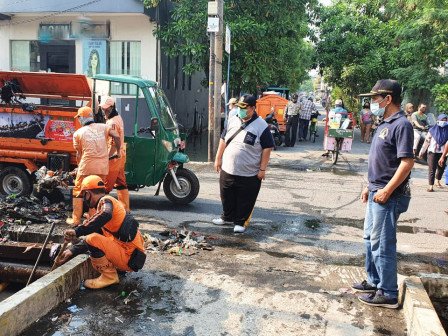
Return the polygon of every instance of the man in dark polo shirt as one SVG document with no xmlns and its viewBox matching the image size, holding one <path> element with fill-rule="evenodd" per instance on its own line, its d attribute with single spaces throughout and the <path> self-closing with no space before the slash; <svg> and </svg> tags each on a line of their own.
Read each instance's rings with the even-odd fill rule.
<svg viewBox="0 0 448 336">
<path fill-rule="evenodd" d="M 367 204 L 366 215 L 364 223 L 364 240 L 366 248 L 366 271 L 369 278 L 361 283 L 356 283 L 351 286 L 359 292 L 370 293 L 359 296 L 359 300 L 365 304 L 390 308 L 398 308 L 397 258 L 396 251 L 396 224 L 400 214 L 408 210 L 410 199 L 409 179 L 411 170 L 414 164 L 413 145 L 413 130 L 404 113 L 400 108 L 402 87 L 396 80 L 378 80 L 370 93 L 360 95 L 366 97 L 371 97 L 371 110 L 374 115 L 384 119 L 378 127 L 371 145 L 368 163 L 368 186 L 361 195 L 362 202 Z"/>
</svg>

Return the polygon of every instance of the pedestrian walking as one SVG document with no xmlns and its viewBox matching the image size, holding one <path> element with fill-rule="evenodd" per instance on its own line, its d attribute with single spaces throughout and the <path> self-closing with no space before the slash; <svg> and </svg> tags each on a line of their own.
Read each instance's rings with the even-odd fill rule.
<svg viewBox="0 0 448 336">
<path fill-rule="evenodd" d="M 423 145 L 418 156 L 422 159 L 425 152 L 428 151 L 427 157 L 428 169 L 428 179 L 429 185 L 427 191 L 432 193 L 434 190 L 434 182 L 436 182 L 436 186 L 440 188 L 442 187 L 440 182 L 446 165 L 446 157 L 442 156 L 444 147 L 448 140 L 448 128 L 447 115 L 443 114 L 438 116 L 436 125 L 430 128 Z M 440 160 L 442 164 L 438 164 Z"/>
<path fill-rule="evenodd" d="M 444 162 L 446 163 L 448 152 L 448 140 L 446 144 L 445 144 L 443 152 L 441 157 L 438 162 L 439 166 L 442 166 Z M 445 184 L 448 185 L 448 168 L 445 172 Z M 447 215 L 448 213 L 448 208 L 444 210 Z"/>
<path fill-rule="evenodd" d="M 418 108 L 418 111 L 413 113 L 411 117 L 412 124 L 414 129 L 414 142 L 413 147 L 414 155 L 417 156 L 417 150 L 421 137 L 426 137 L 426 135 L 425 130 L 428 124 L 427 122 L 426 107 L 428 107 L 424 104 L 420 104 Z"/>
<path fill-rule="evenodd" d="M 98 175 L 104 179 L 107 175 L 109 171 L 109 160 L 107 144 L 107 139 L 110 135 L 113 139 L 119 153 L 121 145 L 120 135 L 108 125 L 99 123 L 94 123 L 93 110 L 89 107 L 85 106 L 80 108 L 75 118 L 79 118 L 79 121 L 82 127 L 73 134 L 73 144 L 76 151 L 76 159 L 78 167 L 73 192 L 73 208 L 72 217 L 66 219 L 67 224 L 76 225 L 80 225 L 83 212 L 83 204 L 82 199 L 79 195 L 81 190 L 81 185 L 83 180 L 90 175 Z"/>
<path fill-rule="evenodd" d="M 255 112 L 256 100 L 254 96 L 248 94 L 244 99 L 236 104 L 238 108 L 238 116 L 229 120 L 228 127 L 223 131 L 216 156 L 214 167 L 219 174 L 220 193 L 223 209 L 221 217 L 212 220 L 213 224 L 217 225 L 234 224 L 234 233 L 241 233 L 245 231 L 250 221 L 256 201 L 262 182 L 265 178 L 271 152 L 274 147 L 274 140 L 266 122 Z"/>
<path fill-rule="evenodd" d="M 120 202 L 111 196 L 106 195 L 105 183 L 99 176 L 93 175 L 84 179 L 81 186 L 80 192 L 87 207 L 96 210 L 95 214 L 82 225 L 64 231 L 65 240 L 71 242 L 82 236 L 86 236 L 85 240 L 63 253 L 61 264 L 70 258 L 81 253 L 89 253 L 93 268 L 101 274 L 98 278 L 85 280 L 84 286 L 93 289 L 99 289 L 119 282 L 117 270 L 133 272 L 142 268 L 146 259 L 143 237 L 138 229 L 139 224 L 130 213 L 128 213 Z"/>
<path fill-rule="evenodd" d="M 105 180 L 106 190 L 107 195 L 115 188 L 117 191 L 118 200 L 125 206 L 126 211 L 130 212 L 129 192 L 125 175 L 126 153 L 126 147 L 124 141 L 124 125 L 122 117 L 117 113 L 114 98 L 106 96 L 100 106 L 106 117 L 106 124 L 119 134 L 121 145 L 119 151 L 112 136 L 108 138 L 109 172 Z"/>
<path fill-rule="evenodd" d="M 308 99 L 304 101 L 302 105 L 301 110 L 299 113 L 299 141 L 306 141 L 307 133 L 308 133 L 309 121 L 310 121 L 312 112 L 316 111 L 317 109 L 314 103 L 312 98 L 308 98 Z"/>
<path fill-rule="evenodd" d="M 371 112 L 370 107 L 370 103 L 368 102 L 364 102 L 363 107 L 363 108 L 360 112 L 360 118 L 361 136 L 361 140 L 359 141 L 364 142 L 365 138 L 366 139 L 366 143 L 370 144 L 370 132 L 372 127 L 375 122 L 374 116 Z"/>
<path fill-rule="evenodd" d="M 298 124 L 299 120 L 298 114 L 301 108 L 302 103 L 298 103 L 298 96 L 293 93 L 291 101 L 288 102 L 285 108 L 283 116 L 283 121 L 286 122 L 285 143 L 285 147 L 294 147 L 296 141 L 297 135 Z"/>
<path fill-rule="evenodd" d="M 360 292 L 371 292 L 358 297 L 361 302 L 369 305 L 390 308 L 399 308 L 398 297 L 396 238 L 396 224 L 401 213 L 407 211 L 410 200 L 410 192 L 409 181 L 411 170 L 414 164 L 413 156 L 413 129 L 400 107 L 402 89 L 400 84 L 394 80 L 378 80 L 370 92 L 361 96 L 372 97 L 371 104 L 371 111 L 377 117 L 383 117 L 378 127 L 371 145 L 368 162 L 368 187 L 362 192 L 361 199 L 363 203 L 367 203 L 366 215 L 364 223 L 364 240 L 366 248 L 366 271 L 369 278 L 361 283 L 354 283 L 351 287 Z"/>
</svg>

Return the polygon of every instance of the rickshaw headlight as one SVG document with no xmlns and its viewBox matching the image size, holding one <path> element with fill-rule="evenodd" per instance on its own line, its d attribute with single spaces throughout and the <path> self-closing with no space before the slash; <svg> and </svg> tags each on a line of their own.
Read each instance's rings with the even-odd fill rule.
<svg viewBox="0 0 448 336">
<path fill-rule="evenodd" d="M 172 152 L 173 150 L 173 146 L 172 142 L 164 140 L 162 140 L 162 144 L 164 145 L 168 152 Z"/>
</svg>

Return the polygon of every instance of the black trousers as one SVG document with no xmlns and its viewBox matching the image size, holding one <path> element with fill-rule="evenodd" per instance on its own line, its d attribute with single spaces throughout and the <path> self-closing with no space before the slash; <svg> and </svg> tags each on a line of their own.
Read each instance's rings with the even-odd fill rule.
<svg viewBox="0 0 448 336">
<path fill-rule="evenodd" d="M 309 123 L 310 120 L 302 119 L 300 117 L 299 122 L 299 138 L 304 139 L 306 139 L 308 133 L 308 129 Z"/>
<path fill-rule="evenodd" d="M 445 157 L 442 167 L 439 166 L 438 163 L 442 155 L 442 153 L 436 153 L 428 152 L 427 156 L 428 170 L 428 179 L 429 185 L 434 185 L 434 183 L 435 179 L 440 180 L 442 177 L 445 169 L 446 163 L 447 158 Z"/>
<path fill-rule="evenodd" d="M 296 141 L 297 136 L 298 122 L 298 115 L 294 115 L 296 116 L 288 116 L 287 119 L 285 137 L 285 145 L 288 146 L 294 146 Z"/>
<path fill-rule="evenodd" d="M 247 177 L 231 175 L 221 170 L 220 175 L 220 194 L 223 207 L 222 219 L 226 221 L 233 222 L 237 225 L 246 227 L 249 224 L 256 201 L 261 185 L 261 181 L 257 176 Z"/>
</svg>

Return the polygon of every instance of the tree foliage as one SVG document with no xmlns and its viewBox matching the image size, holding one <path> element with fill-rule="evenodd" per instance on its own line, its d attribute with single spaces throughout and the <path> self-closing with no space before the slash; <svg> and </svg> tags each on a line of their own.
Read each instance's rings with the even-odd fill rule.
<svg viewBox="0 0 448 336">
<path fill-rule="evenodd" d="M 377 1 L 357 0 L 337 0 L 332 6 L 321 8 L 317 25 L 319 38 L 316 45 L 318 63 L 327 81 L 331 84 L 339 86 L 347 96 L 354 96 L 371 88 L 379 78 L 394 78 L 401 82 L 409 97 L 416 104 L 423 101 L 428 102 L 431 89 L 437 84 L 446 82 L 446 78 L 439 73 L 438 69 L 448 58 L 448 0 L 381 0 Z"/>
<path fill-rule="evenodd" d="M 314 50 L 310 43 L 303 39 L 309 34 L 308 24 L 311 20 L 310 15 L 312 7 L 316 5 L 317 0 L 224 0 L 224 25 L 229 24 L 232 34 L 230 88 L 255 93 L 256 88 L 274 84 L 294 89 L 298 88 L 303 79 L 307 77 L 307 70 L 312 66 Z M 207 0 L 178 0 L 171 13 L 172 21 L 158 27 L 154 32 L 157 37 L 166 43 L 164 49 L 166 54 L 173 57 L 179 55 L 187 56 L 189 63 L 183 67 L 184 72 L 191 74 L 197 71 L 204 71 L 208 76 L 209 56 L 209 38 L 206 32 L 207 18 Z M 157 5 L 157 1 L 151 0 L 141 0 L 148 6 Z M 223 65 L 223 78 L 226 78 L 226 67 Z M 222 64 L 227 64 L 226 53 Z"/>
</svg>

